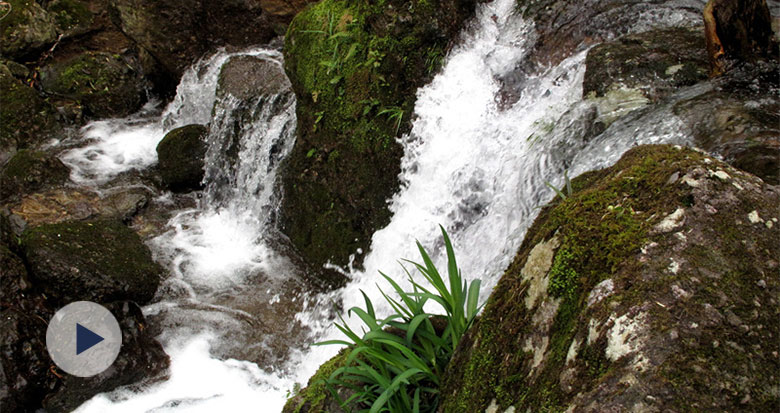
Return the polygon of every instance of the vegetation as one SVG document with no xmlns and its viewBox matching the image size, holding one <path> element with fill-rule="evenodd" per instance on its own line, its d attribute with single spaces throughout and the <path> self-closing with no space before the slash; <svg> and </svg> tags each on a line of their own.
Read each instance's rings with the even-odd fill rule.
<svg viewBox="0 0 780 413">
<path fill-rule="evenodd" d="M 334 398 L 340 399 L 338 388 L 349 388 L 353 393 L 341 404 L 373 412 L 434 412 L 438 406 L 439 388 L 444 370 L 460 340 L 473 321 L 479 309 L 478 302 L 480 280 L 474 280 L 469 284 L 462 278 L 449 237 L 442 227 L 448 262 L 448 281 L 444 280 L 421 244 L 417 244 L 423 263 L 408 261 L 431 286 L 432 290 L 417 282 L 408 270 L 404 268 L 412 286 L 412 292 L 405 291 L 393 279 L 381 273 L 401 299 L 395 299 L 381 292 L 395 312 L 386 318 L 378 319 L 371 301 L 364 292 L 365 308 L 354 307 L 348 312 L 358 316 L 367 329 L 361 336 L 342 319 L 342 323 L 336 325 L 350 340 L 334 340 L 321 343 L 348 345 L 345 364 L 331 373 L 326 382 Z M 445 316 L 437 316 L 423 309 L 429 301 L 438 304 L 445 312 Z"/>
</svg>

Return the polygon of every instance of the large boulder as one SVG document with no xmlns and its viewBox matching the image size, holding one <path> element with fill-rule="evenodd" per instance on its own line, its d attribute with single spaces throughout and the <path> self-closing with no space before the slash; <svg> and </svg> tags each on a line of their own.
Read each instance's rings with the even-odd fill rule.
<svg viewBox="0 0 780 413">
<path fill-rule="evenodd" d="M 0 32 L 2 36 L 2 42 L 0 42 L 0 54 L 13 58 L 24 59 L 41 50 L 56 40 L 58 34 L 55 20 L 35 0 L 7 0 L 7 7 L 0 8 Z"/>
<path fill-rule="evenodd" d="M 276 35 L 258 0 L 237 0 L 222 2 L 211 2 L 199 0 L 167 0 L 151 2 L 138 0 L 111 0 L 110 5 L 114 20 L 123 32 L 158 61 L 173 78 L 178 78 L 188 66 L 208 50 L 217 46 L 228 45 L 242 47 L 264 43 L 268 41 Z M 304 5 L 305 1 L 288 3 L 296 10 Z"/>
<path fill-rule="evenodd" d="M 427 82 L 437 71 L 451 41 L 459 32 L 464 21 L 473 15 L 477 1 L 436 0 L 411 4 L 403 1 L 389 1 L 380 5 L 365 1 L 324 0 L 297 14 L 288 29 L 284 45 L 285 68 L 297 98 L 298 135 L 283 177 L 283 229 L 306 260 L 317 269 L 328 263 L 345 266 L 359 249 L 367 251 L 372 233 L 389 222 L 388 200 L 397 189 L 402 150 L 395 138 L 409 129 L 416 89 Z M 333 271 L 321 278 L 339 284 L 344 279 Z M 359 266 L 362 259 L 359 255 L 353 263 Z"/>
<path fill-rule="evenodd" d="M 291 89 L 290 83 L 283 69 L 277 61 L 260 56 L 243 55 L 230 58 L 222 67 L 220 71 L 216 93 L 218 98 L 223 98 L 229 95 L 239 100 L 244 101 L 260 96 L 284 93 Z"/>
<path fill-rule="evenodd" d="M 85 52 L 69 58 L 57 61 L 43 68 L 40 73 L 41 85 L 46 93 L 62 98 L 73 100 L 83 107 L 85 116 L 95 118 L 125 116 L 137 111 L 146 100 L 146 86 L 138 61 L 132 56 L 124 56 L 103 52 Z"/>
<path fill-rule="evenodd" d="M 43 225 L 25 230 L 21 238 L 22 249 L 34 283 L 45 293 L 61 303 L 82 300 L 105 302 L 120 300 L 130 300 L 142 304 L 151 300 L 157 288 L 163 271 L 161 267 L 153 261 L 149 250 L 135 233 L 119 221 L 109 220 L 94 220 Z"/>
<path fill-rule="evenodd" d="M 627 35 L 612 41 L 602 43 L 589 50 L 586 60 L 586 70 L 583 82 L 583 96 L 603 97 L 611 91 L 622 89 L 636 89 L 650 101 L 656 102 L 664 98 L 681 87 L 689 86 L 707 79 L 709 70 L 704 40 L 699 26 L 692 28 L 676 28 L 652 30 L 636 34 Z"/>
<path fill-rule="evenodd" d="M 714 88 L 674 103 L 674 112 L 691 130 L 696 145 L 710 153 L 716 154 L 734 166 L 754 174 L 771 184 L 780 184 L 780 114 L 780 78 L 776 75 L 780 69 L 780 62 L 775 61 L 767 64 L 745 65 L 730 71 L 712 82 Z"/>
<path fill-rule="evenodd" d="M 25 150 L 18 151 L 0 171 L 0 200 L 16 195 L 28 194 L 42 189 L 61 185 L 68 181 L 70 169 L 57 158 L 41 151 Z"/>
<path fill-rule="evenodd" d="M 205 140 L 208 130 L 204 125 L 188 125 L 170 131 L 160 142 L 156 149 L 158 156 L 158 166 L 163 184 L 170 189 L 176 191 L 188 191 L 200 189 L 204 174 L 204 159 L 207 147 Z"/>
<path fill-rule="evenodd" d="M 614 167 L 584 174 L 572 181 L 573 193 L 546 206 L 531 227 L 514 260 L 493 291 L 480 318 L 462 340 L 445 372 L 440 412 L 536 410 L 590 412 L 617 411 L 774 411 L 780 408 L 780 397 L 776 386 L 780 363 L 774 344 L 780 337 L 779 264 L 778 188 L 695 151 L 672 146 L 643 146 L 628 151 Z"/>
<path fill-rule="evenodd" d="M 0 64 L 0 114 L 0 165 L 4 164 L 19 149 L 33 147 L 53 137 L 61 131 L 61 127 L 57 122 L 56 111 L 51 105 L 47 103 L 35 89 L 26 85 L 14 77 L 6 65 Z"/>
</svg>

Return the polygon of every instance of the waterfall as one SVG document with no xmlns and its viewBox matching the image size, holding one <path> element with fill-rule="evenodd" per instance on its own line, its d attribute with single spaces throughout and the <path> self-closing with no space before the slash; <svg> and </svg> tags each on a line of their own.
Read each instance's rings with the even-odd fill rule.
<svg viewBox="0 0 780 413">
<path fill-rule="evenodd" d="M 483 279 L 482 300 L 486 298 L 511 259 L 539 209 L 555 195 L 545 183 L 562 187 L 566 170 L 570 176 L 612 164 L 631 146 L 650 143 L 688 143 L 687 133 L 671 111 L 671 104 L 637 110 L 611 124 L 597 137 L 586 127 L 595 116 L 608 118 L 610 114 L 603 102 L 582 100 L 585 50 L 552 67 L 526 74 L 512 105 L 501 101 L 502 80 L 526 58 L 534 42 L 534 27 L 515 13 L 515 0 L 497 0 L 479 6 L 474 26 L 448 56 L 440 74 L 418 92 L 412 131 L 403 137 L 402 188 L 391 200 L 392 222 L 374 234 L 362 271 L 346 268 L 353 281 L 343 289 L 306 301 L 289 291 L 298 271 L 292 261 L 275 246 L 272 223 L 277 200 L 274 186 L 276 168 L 293 143 L 294 99 L 289 95 L 269 96 L 249 103 L 215 97 L 218 69 L 230 56 L 223 51 L 195 65 L 185 74 L 175 99 L 165 111 L 144 124 L 138 117 L 105 122 L 128 129 L 146 127 L 144 134 L 156 134 L 189 123 L 210 123 L 205 194 L 197 209 L 182 211 L 169 222 L 170 231 L 151 242 L 155 258 L 169 267 L 172 275 L 158 291 L 157 301 L 143 310 L 162 330 L 159 337 L 173 364 L 166 381 L 99 395 L 79 408 L 78 412 L 127 411 L 279 411 L 295 382 L 304 384 L 317 368 L 339 350 L 333 346 L 315 347 L 294 344 L 341 337 L 328 316 L 332 301 L 341 301 L 345 309 L 362 303 L 360 288 L 373 299 L 379 314 L 390 312 L 374 284 L 385 285 L 377 271 L 401 275 L 397 262 L 403 258 L 416 259 L 414 240 L 419 240 L 439 263 L 443 257 L 438 224 L 449 230 L 464 277 Z M 127 148 L 110 149 L 109 137 L 73 151 L 67 162 L 74 170 L 74 180 L 104 181 L 118 172 L 154 163 L 149 154 L 123 156 Z M 301 341 L 274 343 L 261 326 L 293 319 Z M 263 319 L 258 314 L 271 317 L 282 309 L 296 313 L 293 318 Z M 249 53 L 279 60 L 278 53 L 255 51 Z M 224 156 L 238 142 L 236 156 Z M 265 354 L 283 348 L 284 357 Z M 111 169 L 105 166 L 103 155 L 111 158 Z M 262 364 L 243 360 L 272 360 Z"/>
</svg>

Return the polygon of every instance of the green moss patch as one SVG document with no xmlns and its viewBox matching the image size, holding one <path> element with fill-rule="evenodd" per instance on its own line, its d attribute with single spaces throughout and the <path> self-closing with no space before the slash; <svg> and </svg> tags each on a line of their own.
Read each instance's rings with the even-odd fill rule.
<svg viewBox="0 0 780 413">
<path fill-rule="evenodd" d="M 457 33 L 462 22 L 473 13 L 474 3 L 442 0 L 421 2 L 382 1 L 374 3 L 360 1 L 324 0 L 299 13 L 289 26 L 284 46 L 285 68 L 297 97 L 298 139 L 289 159 L 284 181 L 284 230 L 308 262 L 319 268 L 327 261 L 344 266 L 359 248 L 365 250 L 374 231 L 388 223 L 390 217 L 386 202 L 397 188 L 402 150 L 395 138 L 409 129 L 417 88 L 427 82 L 440 66 L 449 40 Z M 330 280 L 339 283 L 339 276 Z"/>
</svg>

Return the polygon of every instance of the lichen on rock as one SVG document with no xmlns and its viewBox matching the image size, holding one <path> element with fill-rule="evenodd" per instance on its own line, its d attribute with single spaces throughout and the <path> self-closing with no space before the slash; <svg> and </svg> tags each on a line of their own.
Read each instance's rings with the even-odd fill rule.
<svg viewBox="0 0 780 413">
<path fill-rule="evenodd" d="M 780 314 L 777 297 L 780 287 L 776 274 L 779 267 L 778 228 L 749 220 L 751 213 L 765 221 L 776 217 L 780 191 L 757 178 L 693 150 L 669 146 L 642 146 L 627 152 L 615 166 L 585 174 L 571 181 L 575 192 L 565 199 L 558 198 L 542 210 L 513 261 L 492 294 L 481 317 L 464 338 L 449 365 L 442 391 L 441 412 L 482 411 L 494 404 L 498 411 L 513 408 L 519 411 L 605 411 L 616 409 L 656 411 L 717 410 L 772 410 L 780 407 L 780 397 L 773 387 L 780 369 L 780 360 L 765 343 L 777 342 L 780 332 L 775 320 Z M 549 273 L 548 295 L 529 309 L 526 301 L 531 293 L 531 281 L 522 276 L 536 248 L 556 238 L 560 240 Z M 698 183 L 693 187 L 679 176 L 688 176 Z M 551 307 L 557 309 L 553 316 L 546 315 Z"/>
</svg>

